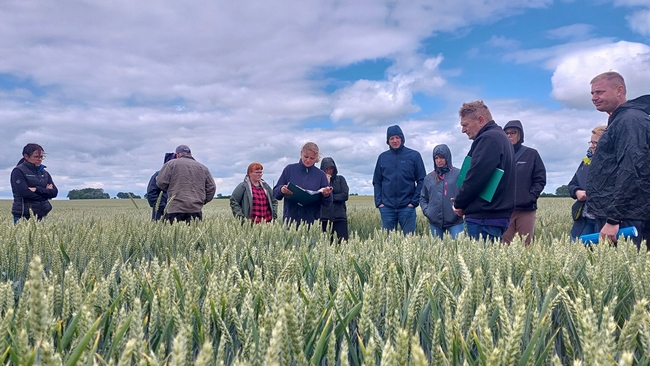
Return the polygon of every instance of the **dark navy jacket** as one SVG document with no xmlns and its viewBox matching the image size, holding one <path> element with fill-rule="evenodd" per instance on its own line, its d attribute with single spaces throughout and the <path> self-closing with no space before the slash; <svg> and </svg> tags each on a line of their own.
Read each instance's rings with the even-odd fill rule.
<svg viewBox="0 0 650 366">
<path fill-rule="evenodd" d="M 50 175 L 45 169 L 44 164 L 37 167 L 34 164 L 24 161 L 13 169 L 11 176 L 11 183 L 14 200 L 12 206 L 12 215 L 28 218 L 30 217 L 30 208 L 37 217 L 44 217 L 51 211 L 52 207 L 48 199 L 55 198 L 58 194 L 58 189 L 54 184 Z M 53 189 L 46 189 L 47 184 L 53 184 Z M 29 187 L 36 187 L 36 192 L 29 191 Z"/>
<path fill-rule="evenodd" d="M 427 174 L 420 153 L 404 146 L 405 140 L 404 136 L 400 127 L 396 125 L 389 127 L 387 131 L 387 140 L 392 136 L 398 135 L 402 139 L 402 143 L 399 148 L 395 149 L 391 148 L 379 155 L 374 172 L 373 179 L 375 206 L 378 207 L 382 204 L 387 207 L 395 209 L 405 208 L 410 204 L 416 207 L 419 205 L 420 195 L 424 178 Z"/>
<path fill-rule="evenodd" d="M 159 202 L 158 211 L 154 212 L 152 210 L 152 220 L 158 220 L 162 217 L 167 203 L 168 197 L 167 192 L 159 188 L 156 183 L 156 179 L 160 171 L 156 171 L 152 176 L 148 184 L 147 192 L 146 197 L 151 208 L 155 209 L 156 203 L 161 192 L 163 192 Z"/>
<path fill-rule="evenodd" d="M 281 191 L 281 187 L 291 182 L 296 185 L 304 189 L 315 191 L 321 188 L 329 186 L 326 175 L 324 172 L 314 165 L 308 168 L 300 160 L 297 164 L 286 165 L 273 190 L 273 194 L 276 199 L 281 200 L 286 197 Z M 284 199 L 283 212 L 283 220 L 289 222 L 302 222 L 310 224 L 319 219 L 321 211 L 321 206 L 328 206 L 332 204 L 333 196 L 331 193 L 327 198 L 323 197 L 318 201 L 306 206 L 302 206 L 290 199 Z"/>
<path fill-rule="evenodd" d="M 590 166 L 590 160 L 583 159 L 576 172 L 568 185 L 568 189 L 571 197 L 577 200 L 576 191 L 579 190 L 586 190 L 586 186 L 587 178 Z M 581 234 L 586 224 L 584 215 L 585 213 L 585 202 L 575 201 L 572 210 L 572 214 L 575 209 L 581 205 L 582 207 L 580 217 L 576 218 L 574 216 L 574 223 L 571 230 L 571 238 L 577 238 Z"/>
</svg>

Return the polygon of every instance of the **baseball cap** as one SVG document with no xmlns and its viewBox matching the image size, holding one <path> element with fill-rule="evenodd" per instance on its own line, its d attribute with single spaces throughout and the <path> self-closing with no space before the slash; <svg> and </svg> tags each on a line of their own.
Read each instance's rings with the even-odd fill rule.
<svg viewBox="0 0 650 366">
<path fill-rule="evenodd" d="M 191 154 L 191 152 L 190 148 L 186 145 L 180 145 L 176 148 L 175 152 L 178 153 L 187 153 Z"/>
</svg>

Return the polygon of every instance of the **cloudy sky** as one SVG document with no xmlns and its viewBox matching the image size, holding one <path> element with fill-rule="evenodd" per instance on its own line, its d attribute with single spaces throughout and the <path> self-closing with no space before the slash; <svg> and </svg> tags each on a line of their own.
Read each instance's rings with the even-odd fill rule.
<svg viewBox="0 0 650 366">
<path fill-rule="evenodd" d="M 472 144 L 460 130 L 457 112 L 462 102 L 483 99 L 490 108 L 497 123 L 503 126 L 510 119 L 521 119 L 525 130 L 525 144 L 538 149 L 548 169 L 547 193 L 568 182 L 586 151 L 591 128 L 606 122 L 606 115 L 596 111 L 590 101 L 589 82 L 594 75 L 611 70 L 622 72 L 628 83 L 628 98 L 650 93 L 650 2 L 646 0 L 397 0 L 157 1 L 68 1 L 64 2 L 5 0 L 0 5 L 0 197 L 11 198 L 9 176 L 27 142 L 39 142 L 48 153 L 45 162 L 59 189 L 59 198 L 65 198 L 69 190 L 87 187 L 102 188 L 113 196 L 120 190 L 143 194 L 150 176 L 160 168 L 165 154 L 179 144 L 189 144 L 196 159 L 209 167 L 217 183 L 217 192 L 226 195 L 242 180 L 249 162 L 258 161 L 265 166 L 265 179 L 272 184 L 286 164 L 298 162 L 300 146 L 308 140 L 319 144 L 323 156 L 332 156 L 355 194 L 372 194 L 372 174 L 378 154 L 386 149 L 386 127 L 398 123 L 406 134 L 406 145 L 421 152 L 428 171 L 433 169 L 432 147 L 443 142 L 450 146 L 457 166 Z"/>
</svg>

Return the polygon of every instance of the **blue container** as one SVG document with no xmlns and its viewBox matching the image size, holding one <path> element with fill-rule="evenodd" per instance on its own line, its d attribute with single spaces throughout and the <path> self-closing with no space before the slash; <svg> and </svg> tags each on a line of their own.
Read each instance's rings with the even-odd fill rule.
<svg viewBox="0 0 650 366">
<path fill-rule="evenodd" d="M 617 238 L 619 238 L 619 240 L 622 235 L 624 238 L 637 237 L 638 233 L 636 227 L 633 226 L 620 229 L 617 234 Z M 588 244 L 597 244 L 599 240 L 600 234 L 598 231 L 598 233 L 588 234 L 580 236 L 579 238 L 583 243 Z"/>
</svg>

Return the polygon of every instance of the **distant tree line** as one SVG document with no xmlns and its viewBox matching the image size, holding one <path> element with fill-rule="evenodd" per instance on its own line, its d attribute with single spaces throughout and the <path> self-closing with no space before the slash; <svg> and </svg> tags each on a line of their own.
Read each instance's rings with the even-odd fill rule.
<svg viewBox="0 0 650 366">
<path fill-rule="evenodd" d="M 568 185 L 563 185 L 559 187 L 556 190 L 555 194 L 546 193 L 542 193 L 540 197 L 570 197 L 569 188 L 568 190 Z"/>
<path fill-rule="evenodd" d="M 131 192 L 118 192 L 116 196 L 117 198 L 122 199 L 127 199 L 131 198 L 136 199 L 141 199 L 142 197 Z"/>
<path fill-rule="evenodd" d="M 67 196 L 70 200 L 77 199 L 110 199 L 110 195 L 108 193 L 104 193 L 103 189 L 99 188 L 85 188 L 76 190 L 74 189 L 69 192 Z"/>
</svg>

